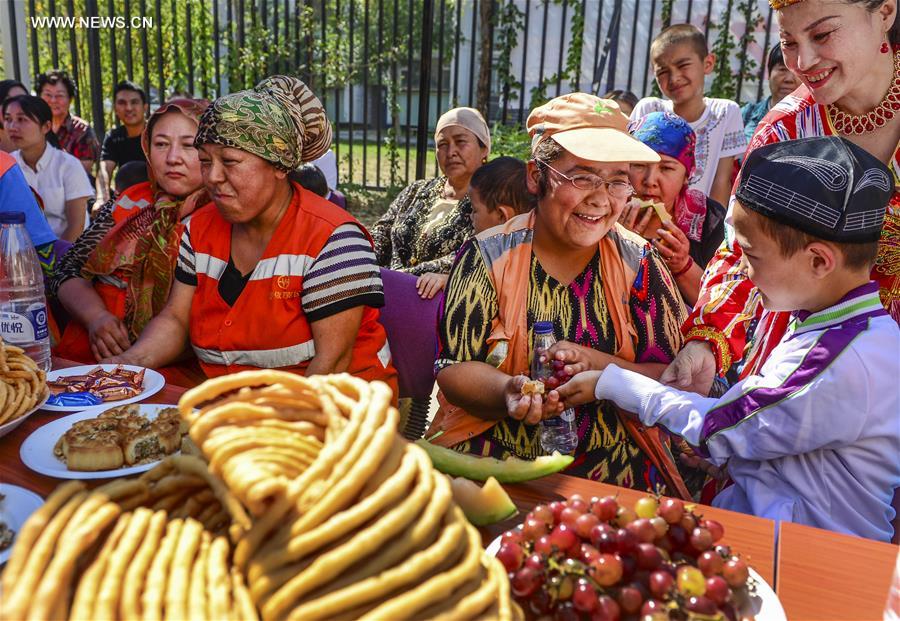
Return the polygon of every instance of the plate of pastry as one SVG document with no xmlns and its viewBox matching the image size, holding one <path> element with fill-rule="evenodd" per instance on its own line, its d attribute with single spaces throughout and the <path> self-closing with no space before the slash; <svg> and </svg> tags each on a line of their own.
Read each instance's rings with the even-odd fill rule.
<svg viewBox="0 0 900 621">
<path fill-rule="evenodd" d="M 78 412 L 94 406 L 107 405 L 122 405 L 141 401 L 160 391 L 165 385 L 165 377 L 156 371 L 135 365 L 98 364 L 66 368 L 50 371 L 47 375 L 47 384 L 51 393 L 49 400 L 41 409 L 45 411 L 66 412 Z"/>
<path fill-rule="evenodd" d="M 153 404 L 130 404 L 116 407 L 99 406 L 47 423 L 33 432 L 22 444 L 20 454 L 23 463 L 38 473 L 61 479 L 99 479 L 125 476 L 149 470 L 164 457 L 180 451 L 183 436 L 187 433 L 187 424 L 180 416 L 176 406 Z"/>
</svg>

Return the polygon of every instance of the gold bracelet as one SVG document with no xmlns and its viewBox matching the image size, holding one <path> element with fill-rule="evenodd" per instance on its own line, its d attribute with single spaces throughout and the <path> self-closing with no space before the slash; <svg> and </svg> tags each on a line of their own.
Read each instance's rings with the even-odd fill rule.
<svg viewBox="0 0 900 621">
<path fill-rule="evenodd" d="M 732 364 L 732 355 L 726 337 L 719 331 L 709 327 L 692 327 L 685 335 L 685 341 L 700 340 L 709 343 L 712 347 L 714 355 L 716 356 L 720 373 L 724 375 L 730 368 Z"/>
</svg>

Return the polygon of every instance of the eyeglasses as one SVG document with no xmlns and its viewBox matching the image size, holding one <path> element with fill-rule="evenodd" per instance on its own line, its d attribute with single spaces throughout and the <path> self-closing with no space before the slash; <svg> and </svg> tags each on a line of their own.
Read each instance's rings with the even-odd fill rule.
<svg viewBox="0 0 900 621">
<path fill-rule="evenodd" d="M 577 189 L 585 191 L 592 191 L 604 186 L 611 197 L 619 199 L 625 199 L 630 197 L 635 192 L 630 183 L 622 181 L 607 181 L 595 174 L 582 174 L 569 176 L 552 167 L 545 160 L 534 159 L 561 177 L 567 180 Z"/>
</svg>

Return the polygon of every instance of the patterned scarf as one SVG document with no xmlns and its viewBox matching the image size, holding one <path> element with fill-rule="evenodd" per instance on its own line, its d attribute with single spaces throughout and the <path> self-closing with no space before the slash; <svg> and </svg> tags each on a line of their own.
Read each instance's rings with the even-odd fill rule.
<svg viewBox="0 0 900 621">
<path fill-rule="evenodd" d="M 148 162 L 152 203 L 137 211 L 126 219 L 115 224 L 92 252 L 82 269 L 82 275 L 87 279 L 112 275 L 126 283 L 125 322 L 132 342 L 136 340 L 148 322 L 163 309 L 168 297 L 183 230 L 181 221 L 196 209 L 210 201 L 203 187 L 182 198 L 172 196 L 159 189 L 150 162 L 150 134 L 155 123 L 164 113 L 177 111 L 196 121 L 209 104 L 206 100 L 174 99 L 161 106 L 149 119 L 142 136 L 142 146 Z M 135 186 L 125 191 L 119 199 L 133 201 L 142 186 Z"/>
<path fill-rule="evenodd" d="M 194 145 L 198 147 L 208 143 L 240 149 L 264 159 L 283 171 L 290 171 L 321 156 L 330 148 L 332 140 L 332 128 L 320 101 L 301 80 L 286 76 L 272 76 L 261 82 L 253 89 L 241 91 L 218 98 L 201 117 Z"/>
<path fill-rule="evenodd" d="M 629 124 L 629 131 L 634 137 L 659 153 L 677 159 L 686 169 L 686 180 L 690 179 L 695 169 L 695 153 L 696 136 L 689 124 L 680 117 L 670 112 L 658 111 L 649 114 Z M 674 204 L 674 219 L 676 224 L 688 238 L 694 241 L 700 241 L 707 211 L 706 206 L 706 196 L 700 191 L 689 189 L 686 181 Z"/>
</svg>

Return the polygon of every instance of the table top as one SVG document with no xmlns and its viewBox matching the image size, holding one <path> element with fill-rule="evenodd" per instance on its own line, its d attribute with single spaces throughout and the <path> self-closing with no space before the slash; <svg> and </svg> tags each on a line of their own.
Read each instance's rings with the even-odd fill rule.
<svg viewBox="0 0 900 621">
<path fill-rule="evenodd" d="M 839 534 L 796 524 L 781 523 L 780 538 L 776 549 L 776 526 L 773 521 L 698 504 L 695 511 L 722 523 L 725 528 L 724 542 L 743 557 L 777 591 L 790 620 L 857 620 L 881 618 L 898 550 L 897 546 Z M 559 474 L 526 483 L 504 486 L 513 501 L 523 513 L 517 517 L 481 530 L 485 543 L 521 521 L 524 513 L 537 504 L 567 497 L 577 493 L 585 497 L 616 495 L 629 506 L 642 496 L 643 492 Z M 39 427 L 68 413 L 37 412 L 6 437 L 0 438 L 0 482 L 19 485 L 46 497 L 60 484 L 59 480 L 32 472 L 20 461 L 19 450 L 22 442 Z M 160 392 L 147 399 L 146 403 L 175 404 L 187 389 L 167 384 Z M 54 357 L 54 368 L 65 368 L 78 364 Z"/>
<path fill-rule="evenodd" d="M 892 575 L 900 548 L 895 545 L 827 531 L 799 524 L 783 522 L 779 533 L 776 591 L 789 619 L 803 621 L 853 620 L 860 621 L 882 619 Z"/>
</svg>

